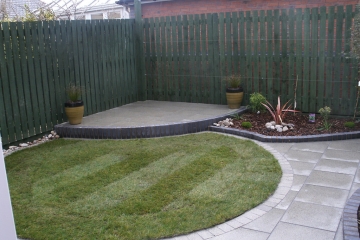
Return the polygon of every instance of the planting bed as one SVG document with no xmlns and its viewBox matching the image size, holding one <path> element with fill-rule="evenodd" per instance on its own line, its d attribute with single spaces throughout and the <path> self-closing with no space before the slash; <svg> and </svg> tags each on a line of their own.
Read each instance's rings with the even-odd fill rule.
<svg viewBox="0 0 360 240">
<path fill-rule="evenodd" d="M 331 126 L 330 130 L 326 130 L 322 129 L 323 120 L 320 116 L 316 116 L 316 123 L 309 123 L 309 117 L 307 114 L 293 113 L 288 113 L 284 122 L 290 124 L 295 124 L 294 129 L 284 132 L 278 132 L 275 130 L 269 130 L 264 126 L 268 122 L 273 121 L 272 116 L 267 112 L 264 113 L 257 114 L 255 113 L 246 113 L 240 116 L 243 118 L 238 120 L 234 119 L 233 121 L 234 125 L 231 127 L 234 128 L 244 130 L 257 133 L 268 136 L 298 136 L 315 135 L 324 134 L 339 133 L 356 131 L 360 131 L 360 123 L 356 123 L 354 128 L 348 128 L 344 126 L 345 121 L 346 122 L 352 121 L 352 119 L 346 118 L 338 118 L 330 117 L 329 122 L 332 126 Z M 250 122 L 253 126 L 250 128 L 245 128 L 240 125 L 243 121 Z"/>
</svg>

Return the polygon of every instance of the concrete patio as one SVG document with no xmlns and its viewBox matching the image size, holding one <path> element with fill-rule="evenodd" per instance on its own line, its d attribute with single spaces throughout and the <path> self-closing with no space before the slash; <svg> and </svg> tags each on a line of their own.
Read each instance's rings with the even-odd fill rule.
<svg viewBox="0 0 360 240">
<path fill-rule="evenodd" d="M 219 240 L 282 240 L 286 239 L 293 240 L 307 240 L 311 239 L 322 240 L 340 240 L 344 239 L 343 234 L 342 213 L 347 200 L 360 186 L 360 174 L 359 170 L 360 154 L 360 139 L 338 141 L 299 143 L 257 143 L 271 152 L 278 159 L 283 171 L 283 177 L 275 194 L 263 204 L 236 218 L 212 228 L 173 238 L 177 240 L 200 240 L 204 239 Z"/>
</svg>

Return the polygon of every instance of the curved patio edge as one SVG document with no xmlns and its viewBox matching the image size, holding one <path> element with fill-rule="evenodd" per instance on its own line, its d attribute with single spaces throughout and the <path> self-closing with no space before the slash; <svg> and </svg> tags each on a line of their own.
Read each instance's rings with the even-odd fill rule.
<svg viewBox="0 0 360 240">
<path fill-rule="evenodd" d="M 185 122 L 162 125 L 147 126 L 133 127 L 104 127 L 92 126 L 70 125 L 68 122 L 56 125 L 55 125 L 54 129 L 59 136 L 67 138 L 79 138 L 102 139 L 123 139 L 146 138 L 161 137 L 179 135 L 208 131 L 210 126 L 215 122 L 222 120 L 235 114 L 242 114 L 248 110 L 244 107 L 228 114 L 217 116 L 211 118 L 194 121 Z"/>
<path fill-rule="evenodd" d="M 346 203 L 343 213 L 343 227 L 344 239 L 351 239 L 355 240 L 359 239 L 360 240 L 360 235 L 358 227 L 358 218 L 357 213 L 360 203 L 360 189 L 357 189 Z"/>
<path fill-rule="evenodd" d="M 313 135 L 299 136 L 283 136 L 285 137 L 277 136 L 268 136 L 248 131 L 231 128 L 217 127 L 213 126 L 209 126 L 209 131 L 225 133 L 229 134 L 248 138 L 263 142 L 276 143 L 286 143 L 305 142 L 324 141 L 347 140 L 351 139 L 360 138 L 360 131 L 348 132 L 328 134 Z"/>
</svg>

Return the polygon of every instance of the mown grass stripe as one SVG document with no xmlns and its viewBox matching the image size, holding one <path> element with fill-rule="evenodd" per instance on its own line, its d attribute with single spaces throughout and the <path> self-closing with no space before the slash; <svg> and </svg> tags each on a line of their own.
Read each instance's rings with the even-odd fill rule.
<svg viewBox="0 0 360 240">
<path fill-rule="evenodd" d="M 183 151 L 179 151 L 162 158 L 137 171 L 133 172 L 125 177 L 119 179 L 89 195 L 73 203 L 68 207 L 77 209 L 79 211 L 99 210 L 114 206 L 118 204 L 122 201 L 134 195 L 138 191 L 143 191 L 147 189 L 160 181 L 165 177 L 196 160 L 196 157 L 200 157 L 204 155 L 204 153 L 199 153 L 194 156 L 192 155 L 188 155 Z"/>
<path fill-rule="evenodd" d="M 157 212 L 174 200 L 179 194 L 181 195 L 188 192 L 195 186 L 206 179 L 217 171 L 236 159 L 236 155 L 230 147 L 222 146 L 212 150 L 205 155 L 199 158 L 195 161 L 166 177 L 148 189 L 133 196 L 120 204 L 115 209 L 122 212 L 125 214 L 136 214 L 140 215 Z M 153 200 L 157 198 L 157 202 Z"/>
</svg>

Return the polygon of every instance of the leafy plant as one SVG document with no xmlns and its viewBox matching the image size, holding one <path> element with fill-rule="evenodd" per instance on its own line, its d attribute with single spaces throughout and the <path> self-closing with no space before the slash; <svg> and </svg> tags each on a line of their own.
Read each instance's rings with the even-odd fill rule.
<svg viewBox="0 0 360 240">
<path fill-rule="evenodd" d="M 355 127 L 355 123 L 353 122 L 345 122 L 344 125 L 345 127 L 350 128 L 354 128 Z"/>
<path fill-rule="evenodd" d="M 281 107 L 280 96 L 278 96 L 278 103 L 276 107 L 276 110 L 267 100 L 265 104 L 263 103 L 261 103 L 270 113 L 272 116 L 276 124 L 280 124 L 283 123 L 284 120 L 287 112 L 298 112 L 300 111 L 290 109 L 291 105 L 290 103 L 289 105 L 290 100 L 287 102 L 282 106 Z"/>
<path fill-rule="evenodd" d="M 238 114 L 237 114 L 230 115 L 233 117 L 233 119 L 238 120 L 243 119 L 243 117 Z"/>
<path fill-rule="evenodd" d="M 251 128 L 252 126 L 253 125 L 249 122 L 242 122 L 241 125 L 242 127 L 247 128 Z"/>
<path fill-rule="evenodd" d="M 261 112 L 265 111 L 265 107 L 261 104 L 264 103 L 266 103 L 266 99 L 261 93 L 257 93 L 255 92 L 251 94 L 250 95 L 250 107 L 252 111 L 252 112 L 256 112 L 260 111 Z"/>
<path fill-rule="evenodd" d="M 241 76 L 239 75 L 232 75 L 227 77 L 226 76 L 225 80 L 227 83 L 227 87 L 230 88 L 235 89 L 240 87 L 241 83 Z"/>
<path fill-rule="evenodd" d="M 75 84 L 71 83 L 70 83 L 66 90 L 69 100 L 69 102 L 75 102 L 79 101 L 82 94 L 83 88 L 80 86 L 76 86 Z"/>
<path fill-rule="evenodd" d="M 320 108 L 319 111 L 319 112 L 321 115 L 324 121 L 323 124 L 323 128 L 319 130 L 325 129 L 323 130 L 329 130 L 331 127 L 332 126 L 328 121 L 329 116 L 331 112 L 331 108 L 326 106 L 324 108 Z"/>
</svg>

